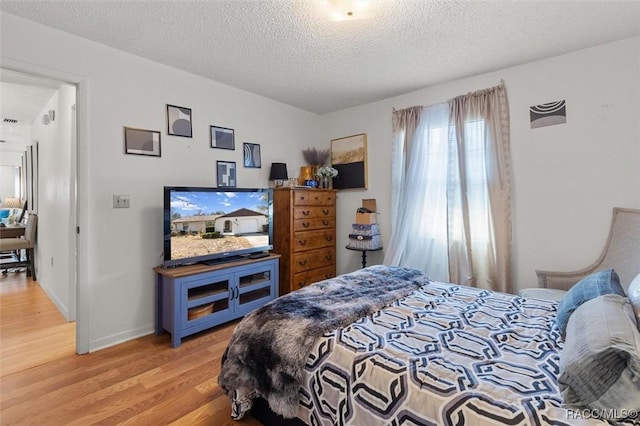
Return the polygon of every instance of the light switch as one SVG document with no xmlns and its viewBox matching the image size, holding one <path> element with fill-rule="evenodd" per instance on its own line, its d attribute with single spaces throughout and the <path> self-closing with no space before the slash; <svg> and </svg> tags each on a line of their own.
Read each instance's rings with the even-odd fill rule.
<svg viewBox="0 0 640 426">
<path fill-rule="evenodd" d="M 116 208 L 129 208 L 129 195 L 118 195 L 114 194 L 113 197 L 113 207 Z"/>
</svg>

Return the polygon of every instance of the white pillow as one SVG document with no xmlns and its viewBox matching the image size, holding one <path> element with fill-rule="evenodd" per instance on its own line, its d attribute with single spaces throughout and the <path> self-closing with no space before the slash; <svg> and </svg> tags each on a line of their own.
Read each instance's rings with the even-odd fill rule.
<svg viewBox="0 0 640 426">
<path fill-rule="evenodd" d="M 627 297 L 631 304 L 634 312 L 639 330 L 640 330 L 640 273 L 631 282 L 627 291 Z"/>
</svg>

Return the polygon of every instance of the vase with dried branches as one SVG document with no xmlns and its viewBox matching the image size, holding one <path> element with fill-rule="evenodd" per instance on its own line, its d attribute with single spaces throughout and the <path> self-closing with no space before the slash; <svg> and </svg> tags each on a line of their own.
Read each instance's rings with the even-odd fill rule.
<svg viewBox="0 0 640 426">
<path fill-rule="evenodd" d="M 319 149 L 311 147 L 302 150 L 303 157 L 305 161 L 309 166 L 305 166 L 301 167 L 301 180 L 303 180 L 302 176 L 305 176 L 304 182 L 301 182 L 301 184 L 309 185 L 311 179 L 315 182 L 315 186 L 317 186 L 316 171 L 321 167 L 326 164 L 329 159 L 331 154 L 329 149 Z"/>
<path fill-rule="evenodd" d="M 330 156 L 330 149 L 325 149 L 307 148 L 302 150 L 303 157 L 307 163 L 307 164 L 318 167 L 323 166 L 329 160 Z"/>
</svg>

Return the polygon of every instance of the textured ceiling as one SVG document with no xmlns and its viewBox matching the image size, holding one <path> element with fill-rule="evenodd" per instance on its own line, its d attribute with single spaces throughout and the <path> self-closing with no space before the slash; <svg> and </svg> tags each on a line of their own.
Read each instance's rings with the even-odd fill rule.
<svg viewBox="0 0 640 426">
<path fill-rule="evenodd" d="M 173 1 L 123 1 L 1 0 L 0 9 L 68 32 L 306 110 L 321 114 L 386 98 L 443 82 L 487 72 L 607 42 L 640 35 L 640 1 L 587 0 L 551 1 L 503 0 L 486 1 L 410 0 L 372 0 L 368 12 L 370 19 L 333 22 L 326 12 L 326 1 L 317 0 Z"/>
</svg>

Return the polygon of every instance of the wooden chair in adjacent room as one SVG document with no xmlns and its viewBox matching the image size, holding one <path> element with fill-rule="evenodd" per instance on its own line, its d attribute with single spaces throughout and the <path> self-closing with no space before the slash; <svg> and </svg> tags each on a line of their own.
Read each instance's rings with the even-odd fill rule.
<svg viewBox="0 0 640 426">
<path fill-rule="evenodd" d="M 24 236 L 20 238 L 0 238 L 0 253 L 17 253 L 12 260 L 2 261 L 0 268 L 3 269 L 3 274 L 6 274 L 9 268 L 23 267 L 27 267 L 27 276 L 31 276 L 32 280 L 36 282 L 36 276 L 34 262 L 34 256 L 37 224 L 38 218 L 37 214 L 30 212 L 27 219 Z M 25 256 L 22 256 L 22 250 L 25 250 Z"/>
</svg>

